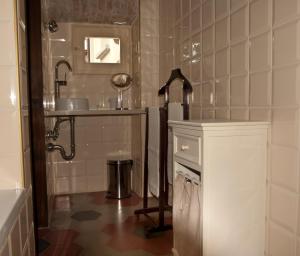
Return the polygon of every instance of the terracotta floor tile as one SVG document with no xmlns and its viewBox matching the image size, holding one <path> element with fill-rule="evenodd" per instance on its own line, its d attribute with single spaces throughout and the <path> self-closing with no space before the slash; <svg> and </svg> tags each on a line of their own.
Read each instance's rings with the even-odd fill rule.
<svg viewBox="0 0 300 256">
<path fill-rule="evenodd" d="M 78 256 L 82 255 L 82 248 L 79 246 L 75 244 L 73 244 L 69 246 L 60 246 L 62 245 L 57 246 L 53 246 L 46 250 L 41 254 L 39 255 L 44 256 Z"/>
<path fill-rule="evenodd" d="M 62 195 L 64 196 L 57 196 L 54 202 L 54 209 L 59 210 L 67 210 L 71 209 L 71 203 L 70 196 L 66 195 Z"/>
<path fill-rule="evenodd" d="M 152 256 L 156 255 L 167 256 L 171 255 L 172 241 L 172 231 L 167 231 L 151 238 L 147 239 L 145 235 L 147 230 L 153 226 L 153 222 L 142 215 L 138 218 L 134 215 L 134 210 L 141 208 L 142 200 L 138 196 L 134 195 L 130 198 L 121 200 L 107 199 L 104 192 L 91 193 L 62 196 L 57 196 L 51 223 L 49 229 L 43 229 L 39 230 L 39 237 L 49 243 L 49 247 L 40 254 L 40 256 Z M 90 218 L 90 212 L 100 213 L 98 218 Z M 80 217 L 82 215 L 86 221 L 78 221 L 74 216 Z M 165 221 L 172 222 L 169 216 Z M 157 213 L 152 215 L 157 218 Z M 150 201 L 155 204 L 155 200 Z"/>
<path fill-rule="evenodd" d="M 131 216 L 123 223 L 119 225 L 113 224 L 109 224 L 102 230 L 107 234 L 111 235 L 111 238 L 107 244 L 107 245 L 120 251 L 127 251 L 141 249 L 148 252 L 152 253 L 155 255 L 164 255 L 169 253 L 171 249 L 172 241 L 172 231 L 167 231 L 159 235 L 159 236 L 148 239 L 146 237 L 147 230 L 153 225 L 148 221 L 139 221 L 135 216 Z"/>
<path fill-rule="evenodd" d="M 41 237 L 52 244 L 59 245 L 68 245 L 72 243 L 79 234 L 79 233 L 73 230 L 60 230 L 50 229 L 49 232 L 42 236 Z"/>
<path fill-rule="evenodd" d="M 106 192 L 96 192 L 94 193 L 89 193 L 90 197 L 92 198 L 92 202 L 95 204 L 99 205 L 116 204 L 120 203 L 122 207 L 134 206 L 138 205 L 142 200 L 135 194 L 133 192 L 131 197 L 120 200 L 106 198 Z"/>
</svg>

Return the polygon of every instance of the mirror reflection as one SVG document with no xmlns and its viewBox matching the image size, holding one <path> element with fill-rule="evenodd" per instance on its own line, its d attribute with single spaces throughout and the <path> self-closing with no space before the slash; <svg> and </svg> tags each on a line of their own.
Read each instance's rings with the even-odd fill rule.
<svg viewBox="0 0 300 256">
<path fill-rule="evenodd" d="M 85 37 L 84 43 L 85 57 L 85 62 L 88 63 L 104 63 L 108 64 L 121 63 L 120 58 L 121 58 L 120 49 L 120 38 L 98 37 Z"/>
</svg>

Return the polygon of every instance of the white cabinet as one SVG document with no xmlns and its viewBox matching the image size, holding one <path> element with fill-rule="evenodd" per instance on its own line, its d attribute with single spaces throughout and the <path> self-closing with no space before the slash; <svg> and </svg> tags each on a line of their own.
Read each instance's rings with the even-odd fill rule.
<svg viewBox="0 0 300 256">
<path fill-rule="evenodd" d="M 177 217 L 174 221 L 174 248 L 176 252 L 176 237 L 182 235 L 181 231 L 176 228 L 181 220 L 183 223 L 189 219 L 188 213 L 182 220 L 178 219 L 178 196 L 176 200 L 176 186 L 180 186 L 177 178 L 179 173 L 191 180 L 197 180 L 197 174 L 200 181 L 201 197 L 198 215 L 201 221 L 196 225 L 200 231 L 200 236 L 198 240 L 191 239 L 185 246 L 189 247 L 193 242 L 202 245 L 202 255 L 207 256 L 263 256 L 265 249 L 266 182 L 268 123 L 264 122 L 236 122 L 216 121 L 212 122 L 198 121 L 169 121 L 169 126 L 173 128 L 174 152 L 174 213 Z M 189 256 L 181 248 L 180 256 Z M 183 207 L 193 207 L 185 202 Z M 191 236 L 185 233 L 184 237 Z M 181 179 L 185 182 L 188 179 Z M 192 234 L 196 230 L 191 230 Z"/>
</svg>

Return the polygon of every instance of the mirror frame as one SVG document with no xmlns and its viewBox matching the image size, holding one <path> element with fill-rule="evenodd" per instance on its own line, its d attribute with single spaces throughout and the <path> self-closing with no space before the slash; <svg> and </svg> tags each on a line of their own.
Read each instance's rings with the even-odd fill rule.
<svg viewBox="0 0 300 256">
<path fill-rule="evenodd" d="M 72 24 L 72 47 L 73 65 L 73 69 L 74 73 L 79 74 L 103 74 L 109 75 L 122 72 L 126 73 L 131 74 L 132 53 L 131 48 L 131 27 L 126 25 L 92 25 Z M 120 49 L 121 53 L 121 63 L 86 63 L 84 59 L 85 54 L 84 45 L 84 41 L 86 37 L 111 37 L 120 38 L 121 45 Z"/>
</svg>

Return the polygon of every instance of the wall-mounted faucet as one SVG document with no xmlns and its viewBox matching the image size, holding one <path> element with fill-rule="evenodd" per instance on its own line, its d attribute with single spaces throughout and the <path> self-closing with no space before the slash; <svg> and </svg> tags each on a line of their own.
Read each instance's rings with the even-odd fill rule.
<svg viewBox="0 0 300 256">
<path fill-rule="evenodd" d="M 57 62 L 55 66 L 55 100 L 59 98 L 60 98 L 60 86 L 65 86 L 67 85 L 66 76 L 66 72 L 65 75 L 65 79 L 63 80 L 59 80 L 58 76 L 59 74 L 59 68 L 62 64 L 66 65 L 69 71 L 72 72 L 72 70 L 71 66 L 68 61 L 64 60 L 61 60 Z"/>
</svg>

